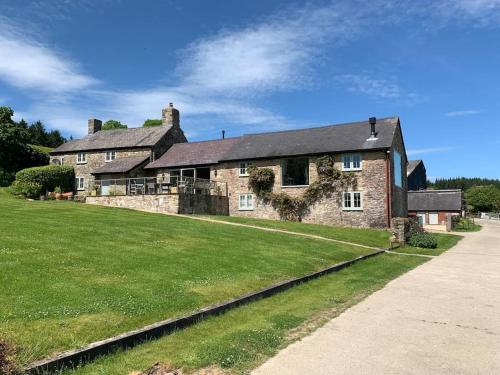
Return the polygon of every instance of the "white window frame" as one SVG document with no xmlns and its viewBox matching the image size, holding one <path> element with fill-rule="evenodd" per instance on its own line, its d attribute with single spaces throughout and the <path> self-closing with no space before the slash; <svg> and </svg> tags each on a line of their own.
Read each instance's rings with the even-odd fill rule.
<svg viewBox="0 0 500 375">
<path fill-rule="evenodd" d="M 342 170 L 345 171 L 360 171 L 362 170 L 363 162 L 362 154 L 360 153 L 350 153 L 348 154 L 342 154 L 341 160 L 342 164 Z M 354 157 L 359 157 L 359 167 L 354 167 Z M 348 157 L 348 161 L 349 167 L 345 167 L 345 162 Z"/>
<path fill-rule="evenodd" d="M 244 161 L 239 163 L 238 171 L 238 175 L 241 177 L 248 177 L 249 175 L 248 169 L 253 163 L 246 161 Z"/>
<path fill-rule="evenodd" d="M 76 164 L 85 164 L 87 163 L 87 159 L 86 154 L 85 152 L 79 152 L 78 151 L 77 156 Z"/>
<path fill-rule="evenodd" d="M 245 193 L 247 194 L 239 194 L 238 197 L 238 209 L 241 211 L 250 211 L 254 210 L 254 200 L 255 202 L 254 194 L 250 193 Z M 250 201 L 249 199 L 250 196 Z"/>
<path fill-rule="evenodd" d="M 110 151 L 106 151 L 105 154 L 105 162 L 110 162 L 116 160 L 116 151 L 112 150 Z"/>
<path fill-rule="evenodd" d="M 363 192 L 361 191 L 344 191 L 341 196 L 342 202 L 342 209 L 345 211 L 362 211 L 363 209 Z M 354 207 L 355 200 L 355 196 L 359 193 L 359 207 Z M 350 201 L 350 206 L 346 206 L 346 201 L 345 197 L 349 195 Z"/>
<path fill-rule="evenodd" d="M 85 189 L 85 177 L 80 176 L 76 176 L 75 178 L 77 191 L 84 191 Z"/>
</svg>

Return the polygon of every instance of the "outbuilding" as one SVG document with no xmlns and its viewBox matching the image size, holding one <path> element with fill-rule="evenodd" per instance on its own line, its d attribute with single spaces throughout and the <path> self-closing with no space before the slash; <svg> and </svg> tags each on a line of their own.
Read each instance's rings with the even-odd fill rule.
<svg viewBox="0 0 500 375">
<path fill-rule="evenodd" d="M 423 225 L 442 225 L 446 224 L 446 218 L 448 214 L 461 216 L 464 208 L 463 195 L 462 191 L 458 189 L 451 190 L 430 190 L 408 191 L 408 216 L 417 216 L 420 224 Z"/>
</svg>

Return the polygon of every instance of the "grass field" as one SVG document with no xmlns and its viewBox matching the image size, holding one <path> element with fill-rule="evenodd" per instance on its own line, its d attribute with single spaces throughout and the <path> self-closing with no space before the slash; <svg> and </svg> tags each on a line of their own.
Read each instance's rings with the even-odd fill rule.
<svg viewBox="0 0 500 375">
<path fill-rule="evenodd" d="M 179 316 L 204 306 L 268 286 L 274 282 L 301 275 L 371 251 L 363 248 L 260 230 L 122 209 L 107 208 L 62 201 L 28 201 L 14 198 L 0 189 L 0 268 L 0 337 L 16 346 L 16 362 L 22 366 L 41 357 L 101 339 L 163 319 Z M 294 288 L 284 293 L 237 309 L 150 343 L 105 357 L 76 371 L 80 374 L 127 374 L 133 370 L 146 369 L 155 362 L 165 361 L 190 370 L 214 364 L 235 372 L 245 372 L 285 345 L 383 286 L 388 281 L 427 260 L 422 258 L 386 254 L 360 263 L 346 270 Z M 385 246 L 389 235 L 386 231 L 339 228 L 293 223 L 264 221 L 283 228 L 379 247 Z M 454 243 L 444 241 L 443 247 Z"/>
<path fill-rule="evenodd" d="M 388 248 L 391 235 L 389 231 L 377 229 L 367 229 L 340 227 L 334 227 L 323 225 L 309 224 L 296 222 L 249 218 L 232 216 L 204 216 L 211 219 L 256 226 L 267 228 L 280 229 L 319 236 L 376 247 L 384 248 Z"/>
<path fill-rule="evenodd" d="M 19 347 L 18 362 L 24 364 L 41 357 L 139 327 L 158 320 L 181 315 L 207 305 L 267 286 L 274 282 L 307 273 L 370 251 L 366 249 L 257 230 L 121 209 L 106 208 L 61 201 L 29 201 L 12 198 L 1 190 L 0 201 L 0 226 L 2 233 L 0 244 L 0 335 Z"/>
</svg>

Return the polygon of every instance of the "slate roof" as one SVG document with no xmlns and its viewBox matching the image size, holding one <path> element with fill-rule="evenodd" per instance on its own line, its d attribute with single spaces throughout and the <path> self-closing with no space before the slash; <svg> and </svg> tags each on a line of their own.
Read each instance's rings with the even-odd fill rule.
<svg viewBox="0 0 500 375">
<path fill-rule="evenodd" d="M 153 163 L 148 164 L 145 168 L 152 168 L 212 164 L 225 161 L 246 160 L 292 156 L 309 155 L 337 152 L 383 149 L 391 147 L 399 120 L 398 116 L 389 118 L 377 119 L 376 129 L 377 135 L 376 140 L 368 140 L 370 136 L 370 126 L 367 120 L 359 122 L 295 130 L 245 135 L 241 137 L 210 141 L 179 144 L 174 145 L 169 151 Z"/>
<path fill-rule="evenodd" d="M 239 142 L 239 138 L 229 138 L 225 139 L 187 143 L 178 143 L 173 145 L 168 151 L 155 161 L 149 164 L 145 167 L 146 169 L 171 167 L 178 167 L 198 165 L 206 165 L 215 164 L 219 162 L 229 150 L 234 145 Z"/>
<path fill-rule="evenodd" d="M 422 190 L 418 191 L 408 191 L 408 211 L 458 211 L 462 209 L 462 190 Z"/>
<path fill-rule="evenodd" d="M 128 157 L 118 158 L 113 161 L 107 163 L 93 171 L 92 174 L 103 174 L 122 173 L 126 173 L 130 171 L 144 162 L 149 159 L 149 156 L 146 157 L 142 156 L 136 156 L 132 157 Z"/>
<path fill-rule="evenodd" d="M 407 171 L 407 176 L 409 176 L 421 162 L 422 164 L 423 162 L 422 160 L 408 160 Z"/>
<path fill-rule="evenodd" d="M 304 129 L 247 135 L 241 137 L 237 147 L 233 147 L 224 157 L 225 161 L 291 156 L 308 155 L 325 153 L 389 148 L 392 144 L 398 120 L 397 116 L 383 119 L 378 119 L 376 124 L 377 140 L 368 140 L 370 133 L 370 124 L 366 121 Z"/>
<path fill-rule="evenodd" d="M 56 154 L 72 152 L 111 149 L 151 147 L 158 143 L 161 139 L 172 127 L 166 126 L 158 126 L 156 127 L 145 127 L 124 129 L 102 130 L 84 137 L 84 138 L 67 142 L 52 151 L 51 154 Z"/>
</svg>

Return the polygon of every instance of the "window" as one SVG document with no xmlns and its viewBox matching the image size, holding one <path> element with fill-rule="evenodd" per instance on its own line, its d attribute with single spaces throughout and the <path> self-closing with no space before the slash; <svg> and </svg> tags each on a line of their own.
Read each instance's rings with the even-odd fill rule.
<svg viewBox="0 0 500 375">
<path fill-rule="evenodd" d="M 362 193 L 360 192 L 343 192 L 342 195 L 342 206 L 343 210 L 362 210 Z"/>
<path fill-rule="evenodd" d="M 106 151 L 105 156 L 105 162 L 110 162 L 116 159 L 116 151 Z"/>
<path fill-rule="evenodd" d="M 253 194 L 240 194 L 239 197 L 239 210 L 252 210 L 254 209 L 253 202 Z"/>
<path fill-rule="evenodd" d="M 239 176 L 246 177 L 244 176 L 249 176 L 248 168 L 253 164 L 249 162 L 240 162 L 239 167 Z"/>
<path fill-rule="evenodd" d="M 347 171 L 352 171 L 361 170 L 362 168 L 362 159 L 360 154 L 345 154 L 343 155 L 342 156 L 342 170 Z"/>
<path fill-rule="evenodd" d="M 85 181 L 84 177 L 76 177 L 76 187 L 78 191 L 80 191 L 84 190 L 84 185 Z"/>
<path fill-rule="evenodd" d="M 395 185 L 399 187 L 402 187 L 403 183 L 402 178 L 402 160 L 401 155 L 398 151 L 394 151 L 394 175 Z"/>
<path fill-rule="evenodd" d="M 86 153 L 81 152 L 77 154 L 77 164 L 85 164 L 87 161 L 86 157 Z"/>
<path fill-rule="evenodd" d="M 303 186 L 309 184 L 309 158 L 294 158 L 292 159 L 287 159 L 283 160 L 281 167 L 282 167 L 282 186 Z"/>
</svg>

